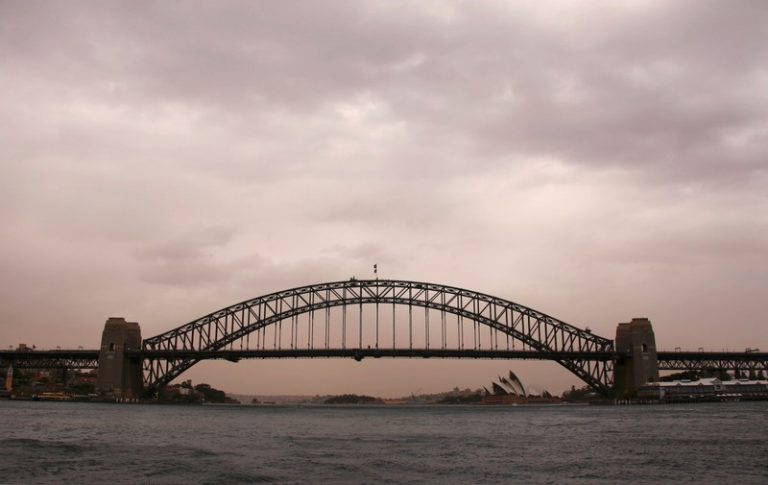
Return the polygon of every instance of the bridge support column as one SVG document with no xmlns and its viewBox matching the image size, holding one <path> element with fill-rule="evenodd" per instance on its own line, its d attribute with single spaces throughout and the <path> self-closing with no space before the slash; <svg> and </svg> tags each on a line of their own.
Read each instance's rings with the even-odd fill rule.
<svg viewBox="0 0 768 485">
<path fill-rule="evenodd" d="M 659 374 L 655 338 L 651 323 L 647 318 L 634 318 L 628 323 L 620 323 L 617 328 L 615 347 L 616 351 L 624 353 L 630 353 L 630 356 L 623 358 L 616 362 L 614 369 L 614 390 L 617 398 L 632 398 L 636 396 L 638 388 L 646 384 L 659 381 Z"/>
<path fill-rule="evenodd" d="M 125 350 L 140 350 L 142 345 L 141 331 L 138 323 L 128 322 L 123 318 L 111 317 L 106 321 L 102 336 L 97 373 L 97 390 L 118 398 L 134 399 L 140 397 L 143 383 L 142 372 L 142 364 L 140 359 L 131 359 L 125 356 Z"/>
</svg>

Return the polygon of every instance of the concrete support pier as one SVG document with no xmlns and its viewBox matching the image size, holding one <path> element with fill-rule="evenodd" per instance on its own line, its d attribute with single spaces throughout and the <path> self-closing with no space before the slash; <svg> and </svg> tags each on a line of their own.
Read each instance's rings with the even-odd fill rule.
<svg viewBox="0 0 768 485">
<path fill-rule="evenodd" d="M 630 356 L 617 361 L 614 370 L 614 388 L 616 397 L 620 399 L 630 399 L 636 397 L 638 388 L 649 383 L 659 382 L 659 375 L 655 337 L 650 320 L 646 318 L 634 318 L 628 323 L 620 323 L 617 328 L 615 347 L 618 352 L 630 353 Z"/>
<path fill-rule="evenodd" d="M 135 322 L 127 322 L 124 318 L 112 317 L 107 320 L 103 331 L 98 366 L 96 388 L 100 391 L 117 399 L 136 399 L 140 397 L 143 383 L 142 372 L 141 359 L 131 359 L 125 356 L 125 350 L 140 350 L 142 345 L 141 333 L 139 324 Z"/>
</svg>

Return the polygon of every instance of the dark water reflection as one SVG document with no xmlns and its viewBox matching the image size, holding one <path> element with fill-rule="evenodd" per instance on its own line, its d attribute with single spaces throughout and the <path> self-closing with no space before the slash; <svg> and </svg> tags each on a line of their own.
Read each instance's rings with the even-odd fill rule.
<svg viewBox="0 0 768 485">
<path fill-rule="evenodd" d="M 117 483 L 241 483 L 273 482 L 392 483 L 743 483 L 768 484 L 768 402 L 629 407 L 554 406 L 550 407 L 308 407 L 154 406 L 0 401 L 0 483 L 112 482 Z"/>
</svg>

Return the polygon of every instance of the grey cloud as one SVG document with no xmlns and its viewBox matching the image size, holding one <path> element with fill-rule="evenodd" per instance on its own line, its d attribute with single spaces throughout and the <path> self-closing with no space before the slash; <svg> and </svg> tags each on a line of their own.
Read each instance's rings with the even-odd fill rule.
<svg viewBox="0 0 768 485">
<path fill-rule="evenodd" d="M 742 9 L 724 9 L 711 2 L 683 2 L 640 11 L 611 9 L 603 15 L 557 26 L 552 19 L 532 18 L 487 4 L 465 4 L 455 7 L 456 17 L 449 24 L 413 9 L 405 16 L 402 9 L 372 8 L 351 1 L 320 5 L 256 5 L 231 2 L 215 8 L 202 3 L 195 9 L 170 4 L 149 6 L 146 12 L 124 3 L 88 10 L 87 16 L 70 4 L 56 17 L 27 13 L 4 29 L 12 41 L 6 51 L 16 63 L 67 75 L 65 93 L 86 89 L 110 105 L 120 106 L 157 100 L 191 106 L 203 117 L 200 127 L 221 122 L 252 127 L 251 135 L 258 140 L 273 113 L 283 113 L 298 133 L 309 116 L 329 116 L 324 110 L 334 103 L 352 101 L 361 94 L 368 94 L 390 108 L 392 121 L 408 120 L 409 129 L 436 144 L 454 145 L 466 161 L 457 174 L 478 169 L 477 159 L 495 155 L 493 164 L 509 154 L 558 156 L 570 163 L 638 168 L 658 173 L 661 178 L 695 177 L 714 181 L 728 175 L 740 181 L 763 169 L 764 138 L 754 138 L 738 149 L 727 144 L 728 137 L 754 129 L 764 133 L 766 78 L 760 59 L 765 58 L 766 11 L 758 4 L 744 3 Z M 270 158 L 283 158 L 282 166 L 307 155 L 285 152 L 302 139 L 295 134 L 284 140 L 283 150 L 266 152 Z M 31 39 L 20 33 L 51 24 L 52 33 Z M 240 157 L 224 149 L 222 165 L 237 164 Z M 267 164 L 250 157 L 250 166 L 268 171 Z M 210 152 L 201 165 L 215 156 Z M 420 166 L 429 160 L 414 160 Z"/>
<path fill-rule="evenodd" d="M 337 244 L 324 249 L 324 252 L 331 255 L 335 258 L 342 259 L 353 259 L 359 266 L 362 270 L 369 269 L 374 264 L 392 262 L 395 257 L 388 248 L 379 243 L 368 242 L 364 243 L 351 245 Z"/>
<path fill-rule="evenodd" d="M 204 229 L 198 229 L 178 237 L 174 240 L 151 245 L 141 249 L 136 252 L 137 259 L 150 261 L 161 260 L 179 260 L 196 259 L 205 256 L 210 251 L 226 245 L 234 236 L 237 229 L 226 227 L 213 227 Z"/>
<path fill-rule="evenodd" d="M 143 267 L 144 278 L 151 283 L 189 286 L 187 285 L 220 284 L 222 280 L 231 278 L 236 272 L 237 264 L 228 261 L 217 256 L 225 251 L 226 246 L 236 234 L 235 228 L 219 227 L 212 227 L 204 229 L 198 229 L 176 236 L 173 240 L 155 243 L 136 250 L 134 256 L 137 263 Z M 250 264 L 254 266 L 255 261 L 251 259 Z"/>
</svg>

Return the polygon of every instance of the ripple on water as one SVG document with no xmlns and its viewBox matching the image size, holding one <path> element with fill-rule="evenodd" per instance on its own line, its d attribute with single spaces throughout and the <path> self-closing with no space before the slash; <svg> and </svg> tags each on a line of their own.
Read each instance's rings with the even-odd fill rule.
<svg viewBox="0 0 768 485">
<path fill-rule="evenodd" d="M 312 407 L 193 407 L 96 405 L 69 403 L 4 402 L 0 402 L 5 434 L 0 442 L 0 482 L 15 483 L 107 482 L 112 483 L 296 483 L 319 482 L 350 483 L 594 483 L 768 483 L 767 403 L 740 403 L 693 406 L 509 408 L 445 407 L 356 408 Z"/>
</svg>

